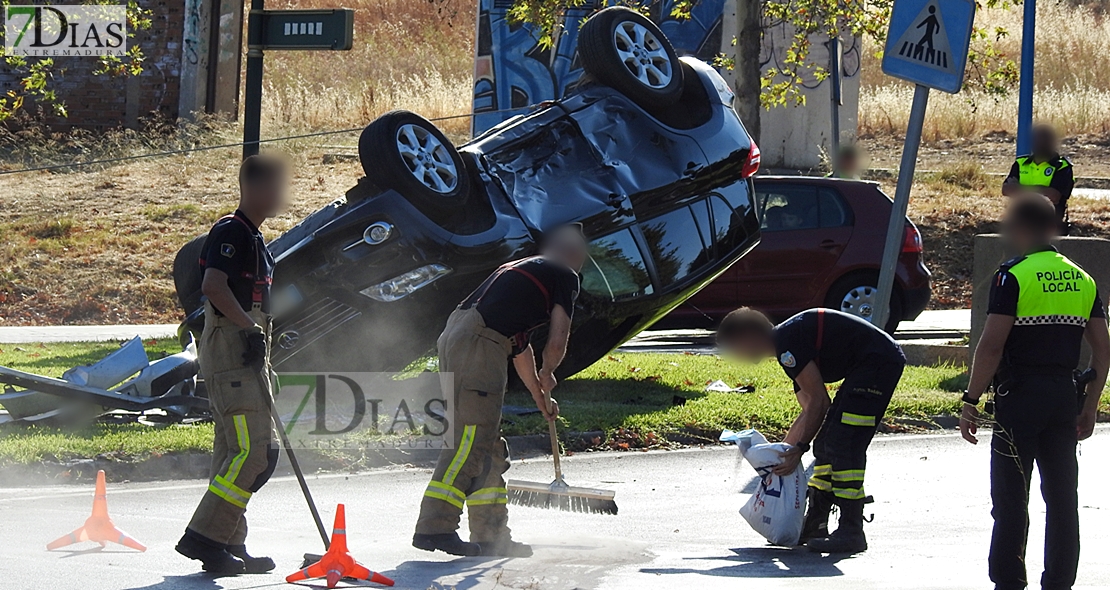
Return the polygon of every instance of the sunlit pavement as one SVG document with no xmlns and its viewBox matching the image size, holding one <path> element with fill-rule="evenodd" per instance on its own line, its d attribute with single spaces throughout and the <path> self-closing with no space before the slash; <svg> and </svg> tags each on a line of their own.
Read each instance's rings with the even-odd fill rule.
<svg viewBox="0 0 1110 590">
<path fill-rule="evenodd" d="M 669 452 L 585 454 L 569 458 L 563 466 L 571 483 L 616 489 L 619 516 L 587 515 L 511 507 L 513 535 L 536 546 L 534 558 L 505 560 L 461 559 L 414 550 L 409 543 L 420 497 L 430 472 L 406 467 L 363 474 L 315 476 L 309 482 L 329 526 L 336 502 L 346 503 L 348 536 L 352 553 L 366 565 L 396 579 L 398 588 L 421 590 L 438 587 L 563 589 L 584 588 L 806 588 L 838 589 L 901 588 L 989 588 L 985 561 L 990 531 L 987 440 L 974 448 L 953 435 L 882 437 L 875 444 L 868 467 L 868 490 L 878 501 L 869 508 L 876 518 L 867 528 L 871 550 L 859 557 L 840 559 L 766 546 L 736 512 L 746 498 L 740 491 L 750 480 L 746 469 L 737 470 L 737 453 L 731 448 Z M 299 567 L 303 553 L 323 550 L 295 481 L 285 477 L 270 483 L 251 501 L 251 552 L 272 555 L 280 565 L 274 574 L 215 579 L 198 573 L 195 563 L 178 556 L 172 549 L 206 484 L 200 481 L 133 484 L 109 483 L 108 504 L 114 523 L 150 547 L 145 554 L 111 545 L 102 551 L 92 544 L 47 553 L 45 544 L 79 526 L 89 514 L 92 485 L 0 490 L 0 588 L 209 590 L 282 587 L 284 576 Z M 1105 467 L 1110 459 L 1110 428 L 1082 445 L 1080 498 L 1084 549 L 1077 588 L 1110 587 L 1110 504 Z M 1034 583 L 1039 576 L 1045 507 L 1033 498 L 1029 564 Z M 514 465 L 511 477 L 541 481 L 550 479 L 550 462 L 537 459 Z"/>
<path fill-rule="evenodd" d="M 176 338 L 178 325 L 173 324 L 147 325 L 68 326 L 0 326 L 0 344 L 13 344 L 47 342 L 119 341 L 141 336 L 143 340 Z M 898 329 L 908 338 L 917 333 L 948 332 L 965 333 L 970 330 L 970 310 L 930 310 L 924 312 L 913 322 L 903 322 Z M 632 342 L 655 339 L 671 334 L 708 334 L 697 330 L 678 330 L 674 331 L 647 331 Z"/>
</svg>

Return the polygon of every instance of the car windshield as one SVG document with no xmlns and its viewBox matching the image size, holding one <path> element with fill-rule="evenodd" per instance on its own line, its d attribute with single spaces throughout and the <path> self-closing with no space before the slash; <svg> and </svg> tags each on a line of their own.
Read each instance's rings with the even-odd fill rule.
<svg viewBox="0 0 1110 590">
<path fill-rule="evenodd" d="M 589 246 L 590 257 L 582 271 L 582 289 L 592 295 L 607 298 L 613 301 L 652 294 L 653 290 L 644 260 L 630 231 L 624 230 L 593 240 Z"/>
</svg>

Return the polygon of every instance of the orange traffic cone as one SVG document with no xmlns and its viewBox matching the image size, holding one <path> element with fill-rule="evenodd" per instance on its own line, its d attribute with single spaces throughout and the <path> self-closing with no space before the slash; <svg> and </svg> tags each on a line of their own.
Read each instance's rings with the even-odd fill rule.
<svg viewBox="0 0 1110 590">
<path fill-rule="evenodd" d="M 388 586 L 394 586 L 394 581 L 380 574 L 371 571 L 360 564 L 349 554 L 346 541 L 345 518 L 345 509 L 343 504 L 338 504 L 330 543 L 327 553 L 317 562 L 286 577 L 286 581 L 290 583 L 315 578 L 326 578 L 327 588 L 335 588 L 339 580 L 343 578 L 351 578 L 370 581 Z"/>
<path fill-rule="evenodd" d="M 80 542 L 89 541 L 98 542 L 103 548 L 108 542 L 112 542 L 145 552 L 146 547 L 122 531 L 115 527 L 108 514 L 106 496 L 105 471 L 98 471 L 92 513 L 83 526 L 73 532 L 58 539 L 47 545 L 47 549 L 51 550 Z"/>
</svg>

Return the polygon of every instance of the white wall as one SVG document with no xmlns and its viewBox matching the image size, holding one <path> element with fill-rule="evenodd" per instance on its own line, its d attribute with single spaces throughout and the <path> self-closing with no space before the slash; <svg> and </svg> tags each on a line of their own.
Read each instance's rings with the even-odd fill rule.
<svg viewBox="0 0 1110 590">
<path fill-rule="evenodd" d="M 812 169 L 821 166 L 823 154 L 827 156 L 830 149 L 831 121 L 831 83 L 827 80 L 819 82 L 807 72 L 803 84 L 806 101 L 805 106 L 795 106 L 788 101 L 788 105 L 761 110 L 761 137 L 759 143 L 762 154 L 762 168 Z M 842 105 L 840 109 L 840 142 L 853 141 L 857 135 L 861 40 L 844 35 L 841 42 L 842 58 Z M 765 31 L 760 59 L 762 70 L 779 67 L 781 57 L 790 46 L 793 33 L 785 24 Z M 727 0 L 722 25 L 722 53 L 731 57 L 736 53 L 732 41 L 736 29 L 735 0 Z M 811 38 L 809 61 L 827 67 L 829 63 L 829 54 L 825 36 Z M 731 84 L 734 78 L 731 72 L 724 73 Z"/>
</svg>

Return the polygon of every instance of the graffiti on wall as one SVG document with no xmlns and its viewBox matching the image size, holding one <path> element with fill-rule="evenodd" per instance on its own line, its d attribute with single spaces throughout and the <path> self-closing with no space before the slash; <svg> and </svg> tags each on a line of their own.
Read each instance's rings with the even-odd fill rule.
<svg viewBox="0 0 1110 590">
<path fill-rule="evenodd" d="M 513 0 L 480 0 L 475 65 L 472 131 L 476 135 L 511 117 L 527 112 L 531 105 L 564 97 L 567 90 L 581 75 L 581 68 L 576 59 L 577 34 L 583 20 L 595 10 L 613 1 L 591 0 L 581 8 L 568 11 L 549 49 L 540 48 L 537 34 L 532 26 L 510 23 L 506 14 Z M 703 0 L 696 5 L 690 19 L 678 20 L 670 16 L 673 0 L 644 0 L 653 20 L 658 23 L 680 55 L 694 55 L 709 62 L 720 52 L 722 34 L 720 22 L 725 0 Z"/>
<path fill-rule="evenodd" d="M 197 65 L 200 59 L 202 39 L 208 39 L 208 19 L 202 18 L 201 14 L 202 6 L 202 0 L 187 0 L 185 7 L 186 11 L 183 41 L 184 47 L 184 61 L 190 65 Z"/>
</svg>

